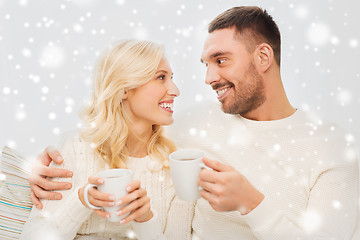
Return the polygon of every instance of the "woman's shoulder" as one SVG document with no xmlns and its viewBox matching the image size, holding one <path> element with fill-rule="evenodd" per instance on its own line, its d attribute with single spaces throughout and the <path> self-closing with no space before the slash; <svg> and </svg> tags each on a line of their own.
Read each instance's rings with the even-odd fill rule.
<svg viewBox="0 0 360 240">
<path fill-rule="evenodd" d="M 89 155 L 94 155 L 95 153 L 93 147 L 91 147 L 91 144 L 86 141 L 78 134 L 75 134 L 71 136 L 68 136 L 62 141 L 60 149 L 61 152 L 73 151 L 74 153 L 84 155 L 82 154 Z"/>
<path fill-rule="evenodd" d="M 96 152 L 90 143 L 86 141 L 80 136 L 77 134 L 65 137 L 59 150 L 65 161 L 63 161 L 64 167 L 72 168 L 77 169 L 83 169 L 85 165 L 92 171 L 96 171 L 103 168 L 105 164 L 104 161 L 99 161 L 101 158 Z"/>
</svg>

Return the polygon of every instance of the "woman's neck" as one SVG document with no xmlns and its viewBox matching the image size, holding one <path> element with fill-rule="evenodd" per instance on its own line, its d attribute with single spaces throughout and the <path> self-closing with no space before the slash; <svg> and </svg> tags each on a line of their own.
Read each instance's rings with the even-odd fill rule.
<svg viewBox="0 0 360 240">
<path fill-rule="evenodd" d="M 148 143 L 152 135 L 152 126 L 144 128 L 145 127 L 137 127 L 133 125 L 129 129 L 129 135 L 127 139 L 126 145 L 129 152 L 129 156 L 134 157 L 140 158 L 144 157 L 148 155 L 147 149 Z"/>
</svg>

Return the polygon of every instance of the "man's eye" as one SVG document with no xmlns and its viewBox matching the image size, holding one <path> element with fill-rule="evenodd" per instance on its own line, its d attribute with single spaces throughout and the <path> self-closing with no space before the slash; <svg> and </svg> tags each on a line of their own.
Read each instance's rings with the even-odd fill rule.
<svg viewBox="0 0 360 240">
<path fill-rule="evenodd" d="M 218 59 L 217 62 L 219 64 L 223 64 L 221 63 L 225 62 L 225 59 Z"/>
</svg>

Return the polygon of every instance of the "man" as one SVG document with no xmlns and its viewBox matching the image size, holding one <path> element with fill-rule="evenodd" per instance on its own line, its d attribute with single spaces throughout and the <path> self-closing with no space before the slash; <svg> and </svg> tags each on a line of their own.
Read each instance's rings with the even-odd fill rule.
<svg viewBox="0 0 360 240">
<path fill-rule="evenodd" d="M 214 170 L 203 169 L 197 182 L 202 189 L 201 194 L 202 198 L 197 201 L 192 227 L 194 236 L 203 239 L 262 239 L 266 240 L 319 239 L 353 239 L 358 221 L 358 177 L 357 156 L 353 145 L 345 140 L 345 134 L 334 124 L 328 123 L 310 114 L 293 108 L 289 102 L 282 84 L 280 73 L 280 33 L 276 24 L 268 13 L 257 7 L 235 7 L 221 14 L 210 23 L 208 37 L 205 43 L 201 59 L 207 68 L 206 78 L 205 82 L 216 91 L 223 111 L 232 115 L 219 114 L 214 108 L 208 109 L 202 106 L 189 114 L 184 114 L 169 131 L 169 136 L 181 147 L 202 148 L 207 154 L 204 163 Z M 32 199 L 37 206 L 42 205 L 36 197 L 55 199 L 61 197 L 59 193 L 42 191 L 41 188 L 52 190 L 66 189 L 64 184 L 51 182 L 34 174 L 31 181 L 33 193 Z M 39 169 L 39 175 L 48 176 L 66 176 L 67 172 L 46 167 L 52 160 L 59 161 L 59 153 L 48 148 L 42 157 L 43 165 Z M 188 134 L 190 128 L 197 130 Z"/>
</svg>

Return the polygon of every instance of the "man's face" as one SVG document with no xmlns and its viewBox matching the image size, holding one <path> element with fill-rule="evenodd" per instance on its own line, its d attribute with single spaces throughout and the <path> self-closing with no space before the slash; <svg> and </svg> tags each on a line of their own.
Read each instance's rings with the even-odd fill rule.
<svg viewBox="0 0 360 240">
<path fill-rule="evenodd" d="M 225 113 L 245 115 L 263 104 L 266 98 L 265 95 L 263 79 L 254 66 L 253 53 L 250 53 L 240 39 L 235 39 L 235 31 L 232 27 L 215 31 L 209 34 L 205 42 L 201 60 L 207 67 L 205 83 L 210 85 L 217 93 L 218 99 L 222 104 L 222 109 Z"/>
</svg>

